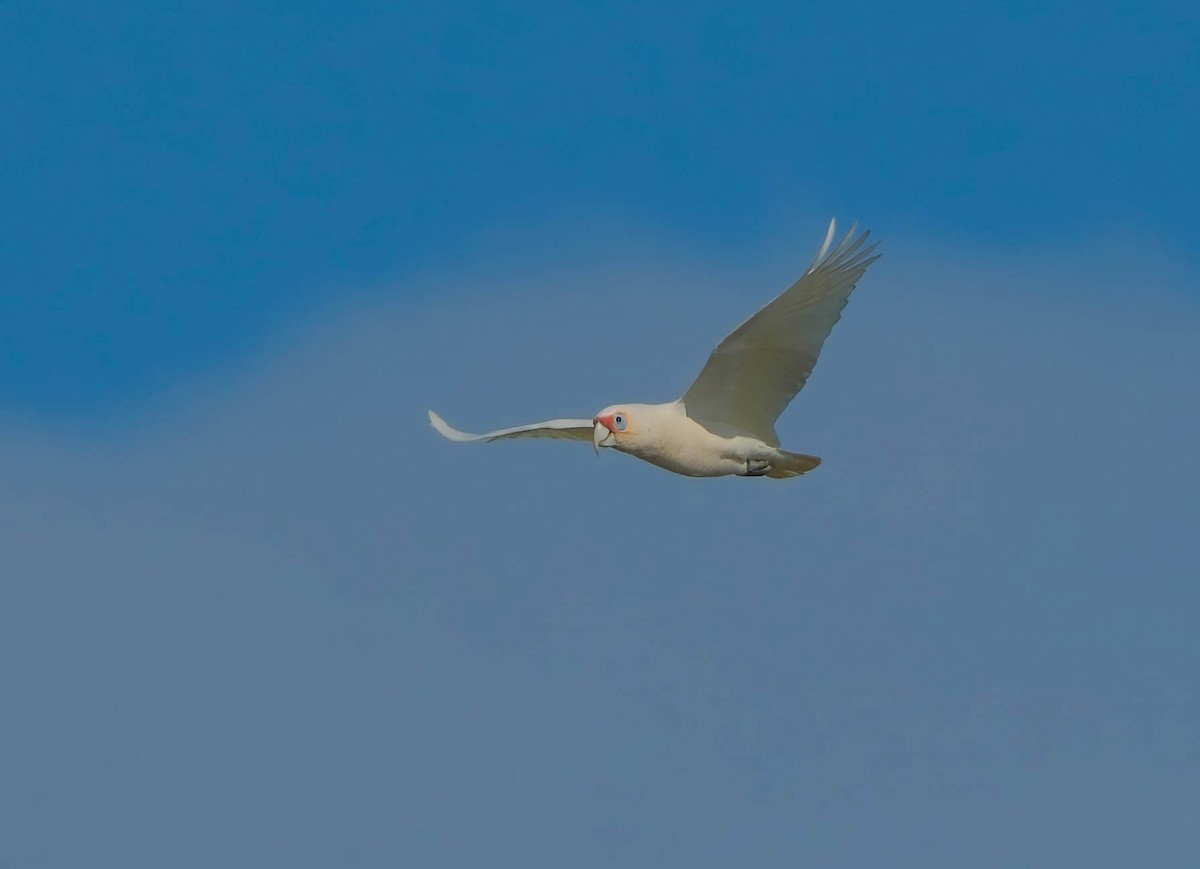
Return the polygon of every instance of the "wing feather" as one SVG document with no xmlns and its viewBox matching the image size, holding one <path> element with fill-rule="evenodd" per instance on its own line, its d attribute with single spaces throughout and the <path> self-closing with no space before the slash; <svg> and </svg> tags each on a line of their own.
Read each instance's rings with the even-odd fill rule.
<svg viewBox="0 0 1200 869">
<path fill-rule="evenodd" d="M 500 439 L 521 438 L 541 438 L 592 441 L 593 424 L 590 420 L 580 419 L 556 419 L 479 434 L 468 433 L 456 429 L 447 424 L 441 416 L 429 409 L 428 413 L 431 426 L 442 435 L 450 440 L 459 442 L 492 441 Z"/>
<path fill-rule="evenodd" d="M 687 414 L 697 420 L 739 429 L 778 446 L 774 423 L 811 374 L 824 341 L 838 320 L 856 284 L 879 255 L 875 253 L 878 243 L 867 245 L 869 230 L 856 235 L 856 224 L 832 251 L 828 250 L 835 234 L 835 221 L 831 221 L 827 236 L 811 266 L 797 282 L 747 320 L 716 346 L 702 371 L 682 398 Z"/>
</svg>

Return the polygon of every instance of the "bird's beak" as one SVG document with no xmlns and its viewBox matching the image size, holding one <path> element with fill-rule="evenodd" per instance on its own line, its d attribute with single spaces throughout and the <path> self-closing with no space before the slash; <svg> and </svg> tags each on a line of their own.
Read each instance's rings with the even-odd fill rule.
<svg viewBox="0 0 1200 869">
<path fill-rule="evenodd" d="M 593 419 L 594 428 L 593 433 L 593 443 L 595 451 L 598 454 L 600 446 L 605 445 L 605 441 L 612 436 L 612 432 L 606 423 L 604 417 L 598 417 Z"/>
</svg>

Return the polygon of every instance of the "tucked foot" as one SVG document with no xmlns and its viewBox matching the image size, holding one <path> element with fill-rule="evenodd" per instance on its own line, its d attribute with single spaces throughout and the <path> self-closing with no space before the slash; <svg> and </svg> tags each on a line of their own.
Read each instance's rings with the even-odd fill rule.
<svg viewBox="0 0 1200 869">
<path fill-rule="evenodd" d="M 772 470 L 772 466 L 769 462 L 762 460 L 753 460 L 747 459 L 745 472 L 739 475 L 747 477 L 754 477 L 766 475 Z"/>
</svg>

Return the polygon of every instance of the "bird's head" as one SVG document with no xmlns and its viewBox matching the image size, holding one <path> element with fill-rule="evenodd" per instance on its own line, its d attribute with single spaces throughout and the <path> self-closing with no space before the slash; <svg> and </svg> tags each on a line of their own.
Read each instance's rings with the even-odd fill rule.
<svg viewBox="0 0 1200 869">
<path fill-rule="evenodd" d="M 626 448 L 638 437 L 637 412 L 632 412 L 628 406 L 614 405 L 599 412 L 593 419 L 593 442 L 597 451 L 602 447 Z"/>
</svg>

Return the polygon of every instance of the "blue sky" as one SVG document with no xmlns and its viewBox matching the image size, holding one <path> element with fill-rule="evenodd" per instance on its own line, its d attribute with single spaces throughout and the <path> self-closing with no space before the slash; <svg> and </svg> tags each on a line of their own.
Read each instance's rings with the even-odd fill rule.
<svg viewBox="0 0 1200 869">
<path fill-rule="evenodd" d="M 1157 241 L 1194 264 L 1196 103 L 1198 16 L 1192 3 L 1007 4 L 839 5 L 743 4 L 285 4 L 219 9 L 200 3 L 14 5 L 0 11 L 0 74 L 17 85 L 0 95 L 5 289 L 0 301 L 0 405 L 16 416 L 78 417 L 149 398 L 187 374 L 240 357 L 313 305 L 468 256 L 515 226 L 527 230 L 525 256 L 603 226 L 678 239 L 736 254 L 778 227 L 835 214 L 862 218 L 887 238 L 908 234 L 1002 246 L 1130 233 Z"/>
<path fill-rule="evenodd" d="M 0 110 L 0 263 L 0 861 L 21 865 L 879 866 L 1188 865 L 1200 859 L 1192 808 L 1200 802 L 1198 540 L 1200 309 L 1195 249 L 1200 15 L 1184 4 L 755 7 L 693 5 L 232 7 L 6 4 L 0 16 Z M 426 406 L 468 429 L 589 413 L 613 401 L 675 398 L 720 337 L 807 265 L 831 214 L 869 225 L 885 245 L 779 430 L 785 446 L 826 459 L 801 481 L 693 481 L 569 443 L 451 445 L 428 430 Z"/>
</svg>

